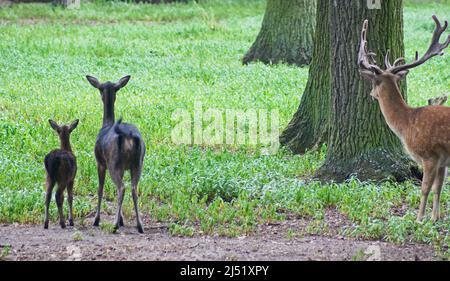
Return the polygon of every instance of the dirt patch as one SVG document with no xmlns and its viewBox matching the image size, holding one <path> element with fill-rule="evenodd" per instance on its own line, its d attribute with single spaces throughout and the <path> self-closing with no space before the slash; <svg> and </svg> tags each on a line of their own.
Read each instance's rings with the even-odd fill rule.
<svg viewBox="0 0 450 281">
<path fill-rule="evenodd" d="M 116 234 L 111 234 L 91 226 L 83 227 L 69 227 L 63 230 L 53 223 L 47 231 L 40 225 L 0 225 L 0 256 L 7 260 L 368 260 L 438 260 L 431 246 L 415 244 L 409 244 L 401 246 L 383 242 L 350 240 L 343 237 L 329 237 L 317 235 L 311 235 L 289 238 L 288 231 L 294 229 L 298 231 L 308 224 L 299 219 L 285 221 L 274 225 L 260 226 L 254 235 L 235 238 L 197 236 L 193 237 L 174 237 L 169 235 L 167 224 L 146 222 L 145 234 L 138 234 L 135 228 L 129 223 Z"/>
</svg>

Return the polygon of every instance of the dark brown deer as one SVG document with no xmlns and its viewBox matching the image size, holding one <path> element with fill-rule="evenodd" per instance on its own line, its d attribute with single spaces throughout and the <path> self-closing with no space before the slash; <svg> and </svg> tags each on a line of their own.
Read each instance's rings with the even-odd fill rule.
<svg viewBox="0 0 450 281">
<path fill-rule="evenodd" d="M 58 134 L 60 139 L 60 149 L 53 150 L 45 157 L 44 162 L 47 176 L 46 179 L 46 189 L 45 212 L 44 228 L 47 229 L 49 221 L 49 206 L 54 186 L 57 182 L 58 187 L 55 196 L 58 209 L 60 225 L 64 229 L 66 226 L 63 212 L 64 192 L 66 188 L 68 193 L 69 213 L 69 225 L 73 227 L 73 187 L 77 169 L 76 159 L 72 151 L 70 143 L 70 133 L 77 127 L 79 120 L 77 119 L 70 126 L 64 125 L 60 126 L 52 120 L 48 120 L 51 126 Z"/>
<path fill-rule="evenodd" d="M 89 75 L 85 76 L 92 86 L 99 90 L 102 98 L 104 110 L 103 117 L 103 125 L 97 137 L 95 148 L 95 154 L 97 165 L 99 182 L 98 195 L 98 203 L 94 226 L 98 226 L 100 221 L 100 213 L 106 170 L 108 170 L 111 177 L 117 188 L 118 198 L 118 204 L 114 226 L 116 230 L 123 225 L 122 205 L 124 197 L 124 189 L 123 178 L 125 170 L 130 170 L 131 179 L 132 195 L 136 216 L 138 232 L 143 233 L 143 228 L 138 209 L 138 200 L 137 187 L 142 171 L 143 161 L 145 154 L 145 144 L 138 129 L 132 124 L 121 123 L 121 119 L 114 123 L 115 118 L 114 111 L 114 105 L 116 98 L 116 93 L 128 83 L 130 76 L 126 76 L 122 78 L 116 83 L 109 82 L 100 83 L 98 79 Z"/>
<path fill-rule="evenodd" d="M 434 105 L 416 108 L 411 108 L 405 103 L 397 83 L 406 77 L 410 69 L 417 67 L 437 55 L 443 55 L 443 50 L 450 45 L 450 35 L 442 45 L 439 41 L 441 36 L 448 27 L 448 21 L 443 26 L 434 14 L 433 19 L 436 25 L 430 46 L 426 53 L 420 59 L 417 51 L 415 61 L 406 65 L 404 58 L 399 58 L 391 65 L 388 51 L 385 57 L 385 70 L 381 69 L 375 62 L 375 54 L 367 51 L 366 40 L 368 21 L 364 21 L 361 36 L 361 41 L 358 59 L 359 70 L 362 77 L 372 82 L 373 88 L 370 95 L 379 101 L 380 108 L 389 127 L 401 140 L 405 149 L 416 162 L 423 167 L 423 177 L 421 189 L 422 195 L 417 220 L 422 222 L 425 212 L 427 199 L 432 187 L 434 193 L 433 204 L 432 221 L 440 220 L 440 211 L 439 207 L 441 190 L 447 173 L 447 168 L 450 164 L 450 107 L 439 105 Z"/>
</svg>

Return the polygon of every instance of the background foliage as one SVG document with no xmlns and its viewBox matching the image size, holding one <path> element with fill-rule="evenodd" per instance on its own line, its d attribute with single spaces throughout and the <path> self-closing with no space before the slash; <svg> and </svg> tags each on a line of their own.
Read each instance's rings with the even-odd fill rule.
<svg viewBox="0 0 450 281">
<path fill-rule="evenodd" d="M 171 222 L 170 233 L 185 235 L 217 233 L 221 235 L 235 236 L 252 231 L 256 225 L 285 219 L 293 216 L 311 220 L 310 232 L 326 234 L 328 211 L 336 209 L 346 223 L 340 230 L 343 235 L 368 239 L 378 239 L 402 243 L 413 241 L 433 244 L 445 255 L 450 241 L 449 188 L 443 188 L 442 203 L 443 221 L 433 225 L 428 219 L 424 224 L 414 223 L 420 197 L 420 188 L 412 183 L 398 184 L 387 182 L 379 186 L 354 180 L 342 185 L 322 185 L 304 180 L 323 162 L 324 150 L 297 157 L 283 150 L 272 156 L 262 155 L 256 147 L 244 146 L 209 147 L 205 146 L 176 146 L 171 142 L 170 132 L 174 124 L 169 117 L 176 108 L 184 108 L 192 111 L 195 101 L 201 101 L 205 107 L 244 109 L 253 108 L 278 109 L 280 113 L 280 130 L 284 128 L 297 107 L 306 83 L 308 69 L 284 65 L 268 66 L 258 63 L 243 67 L 240 60 L 257 35 L 264 11 L 265 0 L 213 0 L 169 5 L 136 5 L 123 2 L 97 1 L 82 4 L 80 10 L 66 10 L 46 4 L 20 4 L 0 9 L 0 152 L 0 222 L 41 223 L 44 209 L 44 155 L 59 145 L 57 137 L 48 124 L 48 118 L 67 123 L 78 117 L 81 123 L 71 137 L 79 168 L 75 185 L 75 211 L 78 222 L 92 215 L 96 200 L 97 179 L 93 149 L 96 135 L 101 125 L 102 107 L 98 92 L 83 78 L 87 74 L 98 76 L 102 80 L 116 80 L 127 73 L 133 77 L 130 82 L 117 96 L 116 115 L 139 126 L 147 145 L 145 167 L 140 186 L 140 202 L 143 213 L 151 221 Z M 445 3 L 418 3 L 408 0 L 405 9 L 406 58 L 413 59 L 415 49 L 425 52 L 433 28 L 432 13 L 444 18 L 450 16 L 450 6 Z M 413 71 L 408 78 L 409 104 L 416 106 L 425 105 L 428 98 L 438 96 L 450 91 L 449 55 L 447 55 Z M 105 190 L 105 210 L 112 214 L 115 204 L 115 188 L 108 178 Z M 132 211 L 131 195 L 127 194 L 124 205 L 126 218 L 131 219 Z M 56 220 L 56 205 L 52 204 L 52 217 Z"/>
</svg>

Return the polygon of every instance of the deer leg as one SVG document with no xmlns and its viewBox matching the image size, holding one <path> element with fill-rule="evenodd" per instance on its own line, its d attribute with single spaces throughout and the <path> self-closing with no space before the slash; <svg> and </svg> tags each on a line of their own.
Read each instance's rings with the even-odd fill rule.
<svg viewBox="0 0 450 281">
<path fill-rule="evenodd" d="M 58 185 L 58 188 L 56 192 L 55 197 L 58 209 L 60 225 L 62 229 L 66 227 L 65 222 L 63 211 L 64 193 L 64 189 L 63 187 Z"/>
<path fill-rule="evenodd" d="M 139 233 L 143 233 L 143 228 L 139 213 L 138 206 L 138 200 L 137 187 L 141 172 L 140 168 L 136 169 L 131 169 L 132 187 L 132 196 L 136 215 L 137 227 Z"/>
<path fill-rule="evenodd" d="M 119 225 L 120 227 L 124 226 L 123 212 L 122 209 L 120 214 L 119 221 Z"/>
<path fill-rule="evenodd" d="M 74 226 L 73 215 L 73 187 L 74 183 L 72 180 L 68 185 L 67 189 L 68 193 L 68 197 L 69 215 L 69 224 L 70 226 Z"/>
<path fill-rule="evenodd" d="M 123 174 L 125 172 L 121 171 L 116 171 L 110 171 L 110 174 L 113 181 L 117 188 L 118 199 L 118 203 L 115 220 L 114 227 L 116 231 L 120 226 L 120 220 L 122 216 L 122 207 L 124 196 Z"/>
<path fill-rule="evenodd" d="M 52 193 L 55 183 L 49 176 L 47 176 L 46 185 L 46 192 L 45 207 L 45 211 L 44 228 L 47 229 L 48 229 L 49 219 L 49 207 L 51 199 Z"/>
<path fill-rule="evenodd" d="M 99 181 L 98 194 L 98 201 L 96 214 L 94 222 L 94 226 L 99 226 L 100 221 L 100 217 L 101 205 L 103 194 L 104 185 L 105 181 L 106 167 L 100 164 L 97 164 L 98 176 Z"/>
<path fill-rule="evenodd" d="M 125 226 L 124 225 L 123 210 L 122 208 L 121 208 L 119 216 L 119 227 Z"/>
<path fill-rule="evenodd" d="M 440 196 L 442 189 L 447 173 L 447 167 L 440 167 L 438 170 L 435 180 L 433 184 L 433 194 L 434 192 L 433 199 L 433 204 L 432 219 L 434 222 L 439 220 L 440 218 Z"/>
<path fill-rule="evenodd" d="M 425 214 L 425 212 L 427 200 L 437 172 L 436 165 L 433 163 L 428 162 L 424 162 L 423 167 L 423 177 L 421 189 L 421 194 L 422 192 L 419 210 L 417 218 L 417 221 L 420 222 L 422 221 Z"/>
<path fill-rule="evenodd" d="M 117 230 L 120 226 L 120 222 L 122 211 L 122 207 L 124 196 L 124 186 L 122 182 L 121 184 L 117 186 L 118 199 L 118 203 L 114 227 Z"/>
</svg>

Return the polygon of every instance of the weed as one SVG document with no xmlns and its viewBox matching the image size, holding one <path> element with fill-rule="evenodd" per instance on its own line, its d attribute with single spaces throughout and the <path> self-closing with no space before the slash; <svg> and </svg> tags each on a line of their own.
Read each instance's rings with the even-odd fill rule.
<svg viewBox="0 0 450 281">
<path fill-rule="evenodd" d="M 104 232 L 108 234 L 112 234 L 116 233 L 116 230 L 114 224 L 109 222 L 101 222 L 100 225 L 100 229 Z"/>
<path fill-rule="evenodd" d="M 72 236 L 72 240 L 75 241 L 81 241 L 83 240 L 83 236 L 81 232 L 79 231 L 77 231 L 73 233 Z"/>
</svg>

